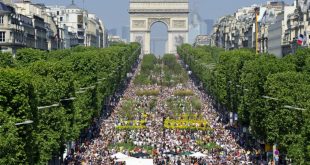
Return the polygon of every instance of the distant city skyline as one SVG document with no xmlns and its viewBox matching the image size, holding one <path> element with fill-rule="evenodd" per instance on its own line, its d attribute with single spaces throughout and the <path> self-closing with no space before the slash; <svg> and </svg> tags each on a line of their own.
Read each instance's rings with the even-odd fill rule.
<svg viewBox="0 0 310 165">
<path fill-rule="evenodd" d="M 129 13 L 128 15 L 129 0 L 118 0 L 114 1 L 108 0 L 74 0 L 76 4 L 82 8 L 84 7 L 88 11 L 97 15 L 103 20 L 105 25 L 109 29 L 117 28 L 120 33 L 122 26 L 129 26 Z M 220 17 L 225 15 L 232 14 L 239 8 L 246 6 L 249 6 L 253 4 L 263 4 L 267 2 L 267 0 L 233 0 L 233 4 L 231 0 L 219 0 L 215 1 L 207 0 L 190 0 L 191 10 L 198 12 L 203 19 L 212 19 L 216 20 Z M 32 0 L 32 2 L 37 3 L 43 3 L 47 5 L 67 5 L 71 4 L 72 0 Z M 294 0 L 283 0 L 288 4 L 292 4 Z M 226 6 L 229 5 L 229 7 Z"/>
<path fill-rule="evenodd" d="M 233 4 L 231 0 L 219 0 L 215 1 L 207 0 L 189 0 L 190 4 L 189 27 L 189 43 L 193 44 L 195 40 L 197 35 L 210 34 L 213 29 L 213 23 L 217 21 L 217 19 L 223 16 L 232 14 L 242 7 L 250 6 L 256 4 L 260 5 L 262 4 L 266 4 L 268 0 L 234 0 Z M 115 1 L 101 0 L 37 0 L 32 0 L 32 2 L 37 3 L 43 3 L 47 5 L 62 5 L 67 6 L 74 2 L 78 7 L 86 9 L 89 13 L 93 13 L 103 20 L 105 26 L 108 31 L 108 34 L 113 36 L 117 35 L 127 41 L 130 41 L 129 30 L 128 28 L 127 30 L 123 27 L 129 26 L 129 16 L 128 12 L 129 6 L 129 0 L 117 0 Z M 167 30 L 165 26 L 161 26 L 156 24 L 156 26 L 152 27 L 151 40 L 151 52 L 159 55 L 163 54 L 166 48 L 166 44 Z M 294 0 L 284 0 L 285 3 L 289 4 L 293 4 Z M 229 8 L 228 6 L 223 4 L 229 4 Z"/>
</svg>

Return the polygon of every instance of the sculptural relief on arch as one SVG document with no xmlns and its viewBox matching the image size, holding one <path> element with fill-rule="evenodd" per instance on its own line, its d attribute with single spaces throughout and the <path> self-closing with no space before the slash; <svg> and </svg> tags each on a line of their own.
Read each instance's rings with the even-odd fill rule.
<svg viewBox="0 0 310 165">
<path fill-rule="evenodd" d="M 130 0 L 130 7 L 129 11 L 130 17 L 130 42 L 137 42 L 141 43 L 142 47 L 142 54 L 150 54 L 151 45 L 150 47 L 151 41 L 150 34 L 152 25 L 157 22 L 162 22 L 167 26 L 168 32 L 168 39 L 167 44 L 166 53 L 170 53 L 175 54 L 177 46 L 188 42 L 188 32 L 189 28 L 188 24 L 189 4 L 188 0 Z"/>
</svg>

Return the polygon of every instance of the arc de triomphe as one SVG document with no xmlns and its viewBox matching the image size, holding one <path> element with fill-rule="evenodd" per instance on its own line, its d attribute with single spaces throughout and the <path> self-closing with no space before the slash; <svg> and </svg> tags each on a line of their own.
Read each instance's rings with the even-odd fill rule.
<svg viewBox="0 0 310 165">
<path fill-rule="evenodd" d="M 188 42 L 188 24 L 189 4 L 188 0 L 130 0 L 130 7 L 129 11 L 130 17 L 130 42 L 139 42 L 142 46 L 143 54 L 150 54 L 150 33 L 152 25 L 157 22 L 162 22 L 167 26 L 168 32 L 168 39 L 167 44 L 166 53 L 176 53 L 176 48 L 177 46 Z"/>
</svg>

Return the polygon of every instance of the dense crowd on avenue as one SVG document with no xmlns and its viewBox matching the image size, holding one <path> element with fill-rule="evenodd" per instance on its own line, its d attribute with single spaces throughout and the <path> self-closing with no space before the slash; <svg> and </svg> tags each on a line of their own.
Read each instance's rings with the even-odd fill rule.
<svg viewBox="0 0 310 165">
<path fill-rule="evenodd" d="M 112 155 L 120 152 L 127 156 L 141 158 L 148 158 L 153 159 L 154 164 L 159 165 L 212 165 L 225 164 L 229 165 L 238 164 L 268 164 L 262 161 L 256 162 L 261 159 L 259 152 L 260 148 L 253 147 L 250 149 L 243 147 L 243 141 L 238 132 L 229 126 L 222 123 L 221 118 L 212 103 L 211 98 L 197 87 L 190 78 L 186 84 L 179 84 L 174 87 L 163 87 L 158 84 L 141 86 L 135 86 L 131 81 L 108 118 L 102 117 L 94 120 L 92 125 L 88 130 L 76 144 L 74 148 L 70 151 L 65 160 L 67 164 L 105 165 L 116 164 L 123 164 L 120 162 L 116 162 L 116 158 L 111 156 Z M 172 129 L 164 129 L 164 120 L 168 118 L 170 112 L 165 100 L 174 97 L 178 97 L 173 95 L 176 90 L 184 90 L 186 89 L 192 90 L 196 97 L 200 99 L 202 103 L 202 107 L 201 114 L 195 114 L 202 116 L 202 119 L 208 122 L 208 125 L 203 125 L 200 127 L 210 127 L 206 130 Z M 134 120 L 141 121 L 145 117 L 146 123 L 128 122 L 118 113 L 122 110 L 124 102 L 130 98 L 138 103 L 134 105 L 133 111 L 141 108 L 148 109 L 141 118 L 141 113 L 135 113 Z M 136 90 L 160 90 L 159 96 L 136 96 Z M 130 125 L 136 125 L 143 125 L 144 129 L 116 129 L 117 126 Z M 150 101 L 156 98 L 156 106 L 150 109 Z M 118 144 L 130 144 L 133 148 L 122 146 L 114 147 Z M 190 156 L 194 153 L 201 153 L 201 156 Z M 139 72 L 138 68 L 133 75 L 134 78 Z M 192 98 L 190 96 L 186 96 L 184 100 Z M 215 147 L 204 147 L 212 144 Z"/>
</svg>

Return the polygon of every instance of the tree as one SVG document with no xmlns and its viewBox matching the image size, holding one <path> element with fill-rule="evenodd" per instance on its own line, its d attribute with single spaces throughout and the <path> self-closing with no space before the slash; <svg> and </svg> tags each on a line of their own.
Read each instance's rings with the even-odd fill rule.
<svg viewBox="0 0 310 165">
<path fill-rule="evenodd" d="M 20 160 L 18 160 L 18 155 L 22 155 L 26 154 L 22 151 L 24 150 L 21 139 L 18 135 L 18 131 L 16 127 L 13 119 L 5 112 L 1 106 L 0 107 L 0 124 L 1 122 L 0 129 L 0 142 L 1 140 L 0 147 L 0 164 L 13 165 L 20 163 Z"/>
<path fill-rule="evenodd" d="M 298 50 L 297 54 L 288 56 L 282 59 L 278 59 L 273 56 L 267 54 L 263 54 L 256 56 L 253 51 L 245 50 L 238 50 L 223 52 L 219 49 L 207 47 L 200 47 L 194 48 L 189 45 L 183 45 L 178 48 L 178 53 L 185 63 L 188 64 L 193 73 L 203 84 L 209 94 L 230 111 L 237 111 L 238 115 L 239 123 L 244 126 L 250 126 L 255 137 L 267 143 L 279 143 L 280 153 L 286 154 L 297 164 L 304 164 L 310 160 L 310 148 L 309 139 L 310 135 L 309 120 L 310 115 L 308 110 L 310 107 L 309 103 L 310 97 L 309 75 L 310 61 L 309 55 L 310 49 L 304 49 Z"/>
<path fill-rule="evenodd" d="M 13 67 L 14 65 L 13 58 L 11 54 L 9 53 L 4 53 L 0 52 L 0 67 L 4 68 L 9 67 Z"/>
<path fill-rule="evenodd" d="M 246 62 L 242 70 L 241 79 L 241 83 L 243 95 L 241 98 L 241 103 L 238 109 L 239 114 L 241 122 L 245 125 L 249 125 L 253 128 L 255 134 L 260 138 L 264 138 L 264 131 L 261 120 L 266 115 L 261 107 L 265 105 L 264 102 L 267 101 L 261 97 L 266 95 L 264 88 L 264 84 L 267 79 L 268 75 L 276 73 L 295 70 L 294 65 L 290 63 L 286 63 L 284 60 L 278 59 L 272 56 L 268 55 L 262 55 L 255 59 L 250 61 Z"/>
<path fill-rule="evenodd" d="M 8 157 L 4 157 L 0 159 L 14 162 L 18 161 L 20 163 L 30 164 L 34 162 L 33 157 L 37 154 L 36 145 L 34 142 L 33 131 L 32 126 L 22 125 L 17 128 L 19 129 L 13 128 L 10 122 L 18 123 L 22 122 L 26 120 L 34 120 L 36 123 L 37 115 L 37 108 L 36 98 L 33 86 L 31 83 L 31 78 L 29 73 L 24 71 L 20 71 L 15 69 L 0 69 L 0 101 L 1 113 L 5 116 L 9 116 L 7 120 L 9 120 L 9 125 L 5 125 L 4 128 L 8 127 L 12 128 L 12 134 L 16 135 L 17 134 L 18 142 L 17 139 L 13 139 L 12 144 L 15 144 L 15 146 L 10 146 L 19 150 L 17 151 L 13 149 L 9 155 L 3 155 L 6 156 L 12 156 L 12 158 Z M 12 137 L 14 135 L 8 135 Z"/>
<path fill-rule="evenodd" d="M 120 45 L 103 49 L 78 47 L 71 50 L 62 50 L 52 51 L 48 53 L 39 50 L 29 49 L 22 49 L 17 52 L 16 59 L 12 65 L 8 55 L 0 55 L 1 61 L 0 65 L 11 66 L 16 65 L 16 68 L 0 68 L 0 138 L 1 142 L 0 146 L 0 164 L 44 164 L 54 156 L 61 156 L 65 150 L 64 145 L 66 142 L 76 140 L 84 129 L 88 127 L 93 119 L 99 117 L 104 107 L 104 98 L 113 94 L 119 88 L 137 60 L 139 55 L 140 45 L 136 43 L 126 45 Z M 33 120 L 34 122 L 30 125 L 23 125 L 15 126 L 14 123 L 19 123 L 26 120 Z M 10 151 L 5 153 L 1 151 Z"/>
<path fill-rule="evenodd" d="M 27 66 L 27 65 L 36 61 L 44 60 L 46 59 L 45 52 L 40 50 L 29 48 L 25 48 L 23 49 L 18 49 L 15 59 L 17 64 L 20 66 Z"/>
<path fill-rule="evenodd" d="M 269 75 L 267 80 L 265 86 L 266 93 L 272 97 L 278 98 L 279 100 L 265 107 L 266 111 L 267 111 L 266 116 L 262 121 L 266 126 L 267 141 L 272 142 L 278 142 L 283 151 L 288 153 L 289 157 L 293 158 L 294 162 L 301 164 L 308 158 L 305 153 L 307 153 L 309 144 L 309 138 L 307 135 L 310 133 L 304 129 L 309 127 L 308 123 L 309 117 L 309 111 L 306 110 L 310 108 L 309 100 L 310 98 L 309 92 L 310 92 L 310 76 L 304 73 L 292 72 L 283 72 Z M 306 109 L 304 110 L 300 110 L 297 108 Z"/>
</svg>

